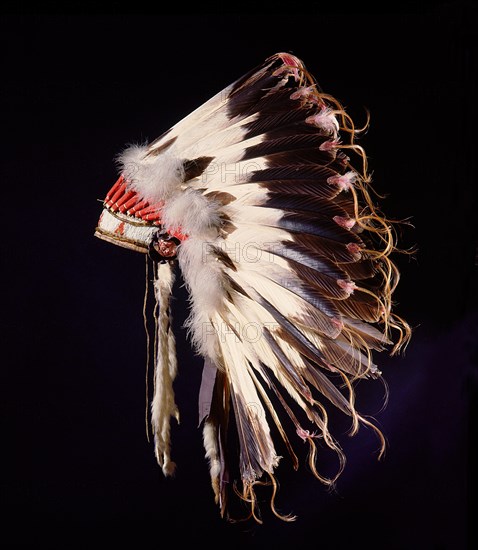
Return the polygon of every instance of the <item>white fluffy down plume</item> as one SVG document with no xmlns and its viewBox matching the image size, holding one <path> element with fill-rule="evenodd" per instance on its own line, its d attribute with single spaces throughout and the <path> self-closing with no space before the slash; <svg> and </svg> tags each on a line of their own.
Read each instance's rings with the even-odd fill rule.
<svg viewBox="0 0 478 550">
<path fill-rule="evenodd" d="M 162 200 L 166 200 L 176 191 L 178 191 L 183 180 L 184 174 L 183 165 L 182 161 L 172 148 L 163 152 L 156 156 L 148 155 L 148 147 L 145 145 L 131 145 L 126 149 L 117 157 L 117 161 L 130 188 L 135 191 L 143 198 L 153 203 Z"/>
<path fill-rule="evenodd" d="M 188 187 L 186 190 L 172 197 L 166 204 L 163 212 L 162 219 L 164 226 L 169 230 L 176 230 L 180 228 L 183 233 L 206 239 L 214 238 L 217 234 L 221 221 L 218 209 L 220 208 L 217 203 L 206 198 L 198 191 Z"/>
<path fill-rule="evenodd" d="M 207 250 L 204 246 L 204 241 L 198 238 L 193 237 L 188 239 L 182 244 L 178 253 L 178 258 L 181 264 L 181 269 L 191 297 L 191 313 L 185 324 L 189 331 L 192 343 L 198 352 L 215 359 L 217 355 L 216 329 L 211 322 L 217 312 L 222 310 L 223 306 L 224 292 L 222 285 L 222 269 L 219 262 L 208 261 Z"/>
</svg>

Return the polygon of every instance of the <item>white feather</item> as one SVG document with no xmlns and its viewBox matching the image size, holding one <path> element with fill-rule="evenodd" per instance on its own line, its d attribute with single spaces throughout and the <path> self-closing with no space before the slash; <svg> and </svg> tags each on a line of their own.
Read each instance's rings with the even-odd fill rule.
<svg viewBox="0 0 478 550">
<path fill-rule="evenodd" d="M 261 226 L 259 232 L 253 221 L 247 223 L 234 220 L 236 230 L 230 233 L 225 240 L 227 245 L 232 245 L 232 249 L 237 244 L 247 246 L 254 243 L 259 249 L 266 250 L 277 250 L 277 246 L 284 241 L 288 241 L 292 242 L 291 234 L 285 230 L 275 227 L 265 226 Z"/>
<path fill-rule="evenodd" d="M 261 270 L 248 269 L 252 264 L 246 264 L 248 268 L 244 268 L 241 264 L 238 270 L 233 276 L 239 285 L 244 284 L 253 288 L 279 311 L 284 316 L 289 319 L 300 317 L 302 313 L 304 316 L 308 310 L 304 308 L 304 300 L 286 288 L 276 283 L 267 277 L 267 273 L 264 274 Z M 270 270 L 275 269 L 271 265 Z"/>
<path fill-rule="evenodd" d="M 244 352 L 248 360 L 260 371 L 259 364 L 260 362 L 270 368 L 281 385 L 285 387 L 290 395 L 294 397 L 297 401 L 301 400 L 300 396 L 281 374 L 280 369 L 280 363 L 276 355 L 272 350 L 265 336 L 266 329 L 273 336 L 279 327 L 278 323 L 267 310 L 254 301 L 242 296 L 236 296 L 234 304 L 229 303 L 228 308 L 230 312 L 229 318 L 236 331 L 241 337 L 244 348 Z M 296 353 L 297 359 L 301 362 L 300 355 Z"/>
<path fill-rule="evenodd" d="M 256 302 L 243 297 L 237 297 L 234 305 L 229 303 L 229 308 L 237 322 L 236 329 L 242 337 L 243 350 L 248 360 L 259 373 L 262 368 L 260 364 L 265 365 L 271 370 L 279 384 L 304 411 L 311 422 L 315 422 L 315 418 L 310 414 L 310 405 L 297 390 L 282 374 L 282 366 L 276 354 L 272 349 L 266 338 L 264 333 L 266 329 L 273 337 L 280 327 L 273 317 L 261 306 Z M 275 341 L 292 364 L 296 366 L 299 371 L 306 368 L 301 355 L 281 338 L 277 337 Z M 251 331 L 247 328 L 254 324 L 256 328 L 256 335 L 252 338 L 250 337 Z"/>
<path fill-rule="evenodd" d="M 245 148 L 241 145 L 247 132 L 247 125 L 253 122 L 258 118 L 258 114 L 251 115 L 250 117 L 237 119 L 230 119 L 226 113 L 221 112 L 217 112 L 209 120 L 205 122 L 206 127 L 201 126 L 190 129 L 186 136 L 180 136 L 181 139 L 180 144 L 183 152 L 186 158 L 194 158 L 202 155 L 221 157 L 222 162 L 227 162 L 227 158 L 222 158 L 225 151 L 236 151 L 240 148 L 243 152 Z M 231 157 L 232 162 L 239 161 L 241 157 L 234 153 Z"/>
<path fill-rule="evenodd" d="M 279 220 L 283 217 L 284 213 L 282 210 L 273 208 L 265 208 L 258 206 L 246 206 L 248 205 L 238 206 L 233 202 L 223 208 L 224 212 L 235 222 L 243 223 L 247 222 L 256 224 L 260 226 L 263 225 L 275 227 L 278 225 Z"/>
<path fill-rule="evenodd" d="M 218 127 L 212 128 L 210 132 L 206 133 L 201 133 L 195 141 L 190 140 L 190 145 L 185 148 L 183 152 L 187 158 L 192 158 L 203 155 L 212 156 L 224 163 L 229 163 L 238 162 L 243 158 L 245 148 L 254 145 L 264 142 L 264 135 L 259 135 L 249 139 L 244 139 L 248 131 L 248 126 L 258 118 L 257 113 L 246 118 L 236 119 L 231 119 L 225 124 L 223 128 Z M 221 126 L 222 118 L 221 121 L 214 121 Z"/>
<path fill-rule="evenodd" d="M 246 205 L 260 205 L 264 203 L 270 195 L 269 189 L 263 187 L 257 183 L 244 183 L 240 185 L 234 185 L 224 186 L 221 190 L 234 197 L 237 207 L 241 204 Z"/>
<path fill-rule="evenodd" d="M 247 183 L 253 172 L 263 170 L 268 167 L 268 161 L 263 157 L 258 157 L 253 159 L 234 162 L 228 162 L 219 157 L 213 161 L 199 178 L 197 185 L 208 188 L 208 190 L 221 190 L 230 185 L 235 185 Z"/>
<path fill-rule="evenodd" d="M 251 368 L 244 354 L 243 349 L 233 332 L 224 334 L 224 340 L 219 338 L 219 347 L 224 358 L 224 362 L 231 385 L 234 406 L 238 407 L 234 396 L 238 396 L 245 407 L 247 428 L 254 431 L 259 435 L 256 439 L 261 441 L 260 452 L 248 448 L 249 453 L 254 453 L 256 459 L 263 471 L 272 473 L 279 462 L 279 458 L 276 453 L 270 433 L 265 411 L 249 372 Z M 250 484 L 262 475 L 262 471 L 257 471 L 245 464 L 245 470 L 241 472 L 243 481 Z M 239 418 L 237 409 L 235 418 Z M 239 423 L 238 427 L 239 433 L 241 428 Z"/>
<path fill-rule="evenodd" d="M 228 96 L 234 85 L 231 84 L 183 118 L 168 131 L 150 145 L 151 150 L 157 149 L 169 140 L 176 139 L 176 144 L 180 150 L 184 151 L 192 141 L 190 138 L 195 134 L 196 140 L 204 136 L 203 131 L 212 132 L 228 126 L 231 122 L 226 113 Z"/>
</svg>

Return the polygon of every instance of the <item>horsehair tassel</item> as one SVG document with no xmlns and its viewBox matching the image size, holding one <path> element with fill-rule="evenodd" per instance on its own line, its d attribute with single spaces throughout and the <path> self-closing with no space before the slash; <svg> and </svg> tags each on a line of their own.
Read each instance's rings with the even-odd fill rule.
<svg viewBox="0 0 478 550">
<path fill-rule="evenodd" d="M 156 458 L 165 476 L 173 475 L 175 470 L 175 463 L 171 461 L 170 448 L 170 417 L 175 417 L 179 423 L 179 412 L 175 403 L 173 385 L 177 370 L 177 364 L 175 352 L 175 340 L 170 321 L 170 298 L 174 281 L 173 267 L 170 262 L 158 263 L 154 283 L 155 298 L 159 308 L 159 318 L 157 324 L 157 341 L 154 376 L 154 393 L 151 408 L 151 421 L 154 437 Z"/>
</svg>

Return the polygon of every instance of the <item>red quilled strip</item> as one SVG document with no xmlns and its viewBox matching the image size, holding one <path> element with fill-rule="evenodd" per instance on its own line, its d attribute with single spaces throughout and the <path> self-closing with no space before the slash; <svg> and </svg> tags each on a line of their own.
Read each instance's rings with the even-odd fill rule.
<svg viewBox="0 0 478 550">
<path fill-rule="evenodd" d="M 137 194 L 135 192 L 135 195 L 125 203 L 122 206 L 120 210 L 120 211 L 124 212 L 128 211 L 129 213 L 130 208 L 136 204 L 138 204 L 139 198 Z"/>
<path fill-rule="evenodd" d="M 142 217 L 142 218 L 146 215 L 152 213 L 152 212 L 161 211 L 164 205 L 164 202 L 160 202 L 149 206 L 137 212 L 136 216 Z"/>
<path fill-rule="evenodd" d="M 161 211 L 156 211 L 141 216 L 142 219 L 146 221 L 161 220 Z"/>
<path fill-rule="evenodd" d="M 119 199 L 124 192 L 126 188 L 126 180 L 125 182 L 123 178 L 123 181 L 120 186 L 111 199 L 107 204 L 106 202 L 106 206 L 111 208 L 114 203 Z"/>
<path fill-rule="evenodd" d="M 133 214 L 137 216 L 135 217 L 139 217 L 138 215 L 138 211 L 148 206 L 149 204 L 147 200 L 143 200 L 138 203 L 132 208 L 127 211 L 128 214 L 133 215 Z"/>
<path fill-rule="evenodd" d="M 115 202 L 115 206 L 121 211 L 125 211 L 121 209 L 122 205 L 124 210 L 124 203 L 130 199 L 132 197 L 136 195 L 135 191 L 130 190 L 125 193 L 120 199 Z"/>
<path fill-rule="evenodd" d="M 123 182 L 124 181 L 124 177 L 125 176 L 121 175 L 110 190 L 108 192 L 105 199 L 105 203 L 109 201 L 120 186 Z"/>
</svg>

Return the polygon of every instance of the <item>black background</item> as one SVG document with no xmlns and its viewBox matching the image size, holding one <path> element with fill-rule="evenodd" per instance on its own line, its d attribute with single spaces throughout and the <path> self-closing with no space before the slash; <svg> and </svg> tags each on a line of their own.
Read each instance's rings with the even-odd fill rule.
<svg viewBox="0 0 478 550">
<path fill-rule="evenodd" d="M 312 548 L 462 549 L 471 543 L 472 531 L 467 518 L 473 499 L 473 409 L 477 394 L 476 349 L 477 332 L 476 239 L 476 63 L 473 34 L 478 19 L 470 3 L 451 2 L 403 13 L 380 14 L 308 12 L 302 15 L 205 15 L 177 16 L 97 15 L 3 16 L 1 22 L 2 90 L 2 160 L 0 164 L 2 193 L 2 367 L 3 413 L 1 489 L 4 509 L 0 543 L 88 548 L 92 545 L 160 548 L 170 534 L 174 545 L 193 540 L 193 545 L 289 548 L 307 543 Z M 418 248 L 414 258 L 396 256 L 403 277 L 396 294 L 397 310 L 414 326 L 414 336 L 404 356 L 378 359 L 390 388 L 390 404 L 379 413 L 383 387 L 365 383 L 358 388 L 363 411 L 376 416 L 390 443 L 385 459 L 377 462 L 377 440 L 365 429 L 353 439 L 339 435 L 349 461 L 335 493 L 328 493 L 312 476 L 303 462 L 297 473 L 290 473 L 286 457 L 279 468 L 279 508 L 299 515 L 297 522 L 286 525 L 270 515 L 264 502 L 264 526 L 221 520 L 212 497 L 197 418 L 197 395 L 202 361 L 192 353 L 181 326 L 187 314 L 185 290 L 178 283 L 174 307 L 180 364 L 176 393 L 183 420 L 173 430 L 173 453 L 179 469 L 174 480 L 163 478 L 144 432 L 145 337 L 141 312 L 144 288 L 144 257 L 93 238 L 102 198 L 117 176 L 113 158 L 127 143 L 151 140 L 214 94 L 277 51 L 289 51 L 300 57 L 325 90 L 341 100 L 359 123 L 365 121 L 365 107 L 371 111 L 371 128 L 361 142 L 368 152 L 376 190 L 386 195 L 381 206 L 390 218 L 410 218 L 414 227 L 403 226 L 401 246 Z"/>
</svg>

